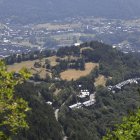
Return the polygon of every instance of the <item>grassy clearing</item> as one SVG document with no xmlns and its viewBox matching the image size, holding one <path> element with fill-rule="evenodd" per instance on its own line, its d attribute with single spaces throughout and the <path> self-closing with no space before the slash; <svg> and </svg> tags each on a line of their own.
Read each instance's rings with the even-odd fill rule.
<svg viewBox="0 0 140 140">
<path fill-rule="evenodd" d="M 95 79 L 95 84 L 94 82 L 95 87 L 100 86 L 104 86 L 105 88 L 107 79 L 104 75 L 99 75 L 99 77 Z"/>
<path fill-rule="evenodd" d="M 51 56 L 51 57 L 44 58 L 44 60 L 47 59 L 50 61 L 50 65 L 52 66 L 56 66 L 58 63 L 57 64 L 56 59 L 59 57 L 55 56 Z"/>
<path fill-rule="evenodd" d="M 86 63 L 85 66 L 85 70 L 84 71 L 71 69 L 65 71 L 61 73 L 60 74 L 61 78 L 64 80 L 68 80 L 69 81 L 73 79 L 74 80 L 76 80 L 80 78 L 81 77 L 88 76 L 86 75 L 90 74 L 90 72 L 94 69 L 100 65 L 97 63 Z"/>
<path fill-rule="evenodd" d="M 46 78 L 46 74 L 48 74 L 51 78 L 52 76 L 52 74 L 50 72 L 46 71 L 46 69 L 42 67 L 40 68 L 35 68 L 34 65 L 35 62 L 41 62 L 42 66 L 45 64 L 45 60 L 48 59 L 50 62 L 51 66 L 55 66 L 59 63 L 55 61 L 57 60 L 56 59 L 60 57 L 54 56 L 51 57 L 44 58 L 40 61 L 38 60 L 28 61 L 24 61 L 20 63 L 16 63 L 12 65 L 8 65 L 7 69 L 10 73 L 11 71 L 18 72 L 23 68 L 27 68 L 32 74 L 39 74 L 41 78 L 44 78 L 42 79 Z M 75 60 L 79 58 L 71 56 L 69 57 L 59 58 L 62 60 L 72 60 L 74 59 Z"/>
<path fill-rule="evenodd" d="M 50 72 L 46 71 L 46 69 L 41 67 L 42 68 L 36 68 L 34 67 L 34 63 L 39 61 L 40 60 L 35 60 L 33 61 L 25 61 L 20 63 L 16 63 L 12 65 L 8 65 L 7 69 L 9 72 L 14 71 L 14 72 L 18 72 L 23 68 L 27 68 L 31 73 L 32 74 L 38 74 L 41 76 L 39 77 L 43 79 L 46 78 L 46 74 L 49 74 L 47 75 L 52 76 Z"/>
<path fill-rule="evenodd" d="M 9 72 L 14 71 L 14 72 L 18 72 L 23 68 L 32 69 L 30 68 L 34 67 L 34 63 L 38 60 L 33 60 L 35 61 L 25 61 L 20 63 L 16 63 L 12 65 L 8 65 L 8 69 L 7 69 Z"/>
</svg>

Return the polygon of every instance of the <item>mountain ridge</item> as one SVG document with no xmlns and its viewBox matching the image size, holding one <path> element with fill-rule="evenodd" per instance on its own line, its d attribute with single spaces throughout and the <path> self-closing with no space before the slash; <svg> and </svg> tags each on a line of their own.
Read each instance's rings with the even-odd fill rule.
<svg viewBox="0 0 140 140">
<path fill-rule="evenodd" d="M 19 18 L 23 18 L 23 17 L 29 20 L 31 19 L 38 20 L 42 20 L 57 19 L 76 16 L 93 16 L 97 17 L 116 18 L 131 18 L 140 17 L 140 10 L 139 12 L 140 5 L 140 1 L 136 0 L 106 0 L 106 2 L 103 1 L 105 0 L 70 0 L 72 1 L 64 0 L 59 1 L 55 0 L 40 0 L 42 1 L 34 0 L 10 0 L 12 1 L 5 0 L 1 0 L 0 3 L 0 16 L 6 17 L 10 17 L 15 16 Z"/>
</svg>

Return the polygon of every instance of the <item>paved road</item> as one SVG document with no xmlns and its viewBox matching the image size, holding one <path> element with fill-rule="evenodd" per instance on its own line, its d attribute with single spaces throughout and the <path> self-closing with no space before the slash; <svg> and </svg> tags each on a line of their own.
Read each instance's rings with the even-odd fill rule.
<svg viewBox="0 0 140 140">
<path fill-rule="evenodd" d="M 122 90 L 120 89 L 126 85 L 136 83 L 134 84 L 138 84 L 140 80 L 140 78 L 132 78 L 127 80 L 126 80 L 117 84 L 113 86 L 108 86 L 108 90 L 111 91 L 115 89 L 117 89 Z"/>
<path fill-rule="evenodd" d="M 58 115 L 59 109 L 56 109 L 54 113 L 55 113 L 55 117 L 58 122 Z M 65 135 L 64 131 L 62 131 L 63 135 L 64 135 L 63 140 L 67 140 L 67 136 Z"/>
<path fill-rule="evenodd" d="M 58 115 L 59 109 L 56 109 L 55 112 L 55 117 L 58 122 Z"/>
</svg>

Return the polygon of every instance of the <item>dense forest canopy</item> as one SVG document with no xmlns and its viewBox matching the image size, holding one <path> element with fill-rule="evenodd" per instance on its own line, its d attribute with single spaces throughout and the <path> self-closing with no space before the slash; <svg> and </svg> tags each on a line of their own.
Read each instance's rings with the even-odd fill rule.
<svg viewBox="0 0 140 140">
<path fill-rule="evenodd" d="M 30 107 L 32 110 L 26 115 L 28 116 L 27 121 L 29 125 L 29 129 L 28 130 L 20 131 L 21 132 L 17 134 L 19 135 L 13 137 L 13 140 L 35 140 L 62 140 L 62 132 L 60 124 L 56 121 L 54 114 L 53 108 L 50 106 L 46 104 L 46 101 L 51 98 L 51 94 L 49 90 L 48 92 L 48 88 L 49 88 L 47 84 L 43 84 L 36 86 L 34 84 L 30 83 L 25 83 L 25 84 L 16 88 L 16 94 L 20 95 L 22 97 L 27 101 L 28 101 Z"/>
</svg>

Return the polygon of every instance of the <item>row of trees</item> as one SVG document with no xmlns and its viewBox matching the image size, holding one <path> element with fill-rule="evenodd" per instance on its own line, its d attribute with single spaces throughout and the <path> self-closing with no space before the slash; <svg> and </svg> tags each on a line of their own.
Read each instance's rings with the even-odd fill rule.
<svg viewBox="0 0 140 140">
<path fill-rule="evenodd" d="M 85 62 L 83 58 L 79 58 L 79 59 L 70 61 L 66 60 L 62 60 L 58 62 L 60 63 L 54 67 L 53 68 L 58 74 L 63 71 L 64 71 L 68 69 L 74 69 L 81 70 L 85 70 Z"/>
<path fill-rule="evenodd" d="M 45 50 L 41 52 L 38 50 L 39 51 L 30 52 L 26 54 L 27 53 L 17 54 L 19 55 L 15 54 L 14 54 L 4 59 L 6 63 L 7 64 L 12 65 L 10 64 L 19 63 L 23 61 L 34 60 L 38 59 L 42 59 L 44 57 L 48 57 L 54 55 L 55 55 L 56 52 L 54 51 L 49 50 Z"/>
</svg>

